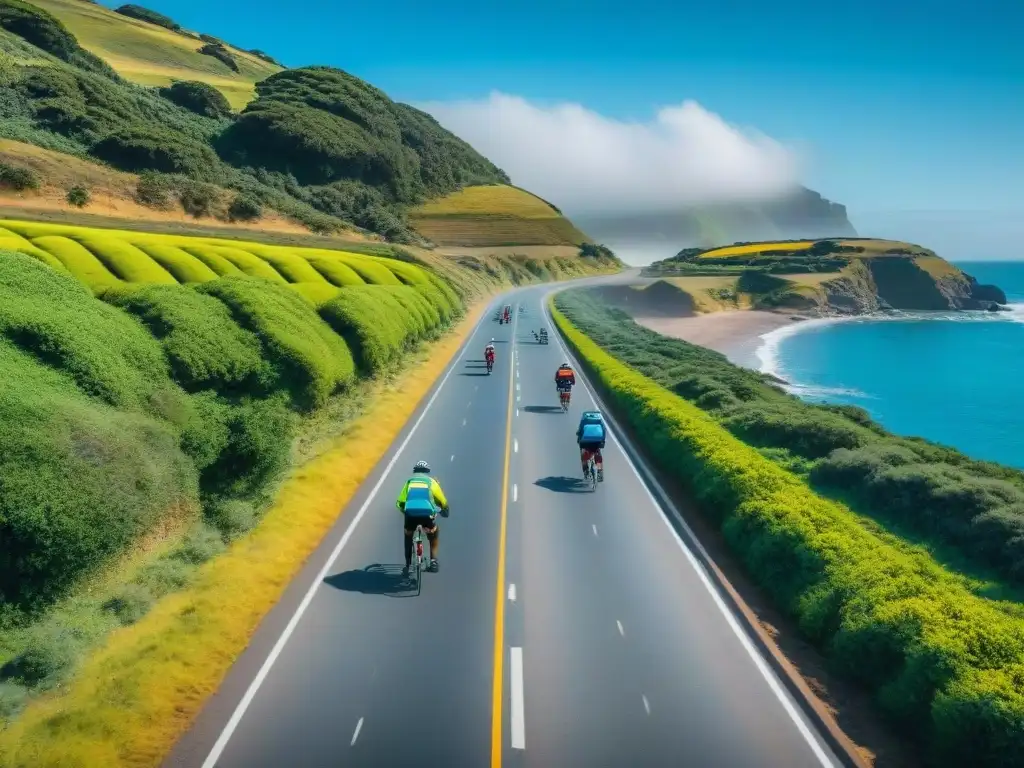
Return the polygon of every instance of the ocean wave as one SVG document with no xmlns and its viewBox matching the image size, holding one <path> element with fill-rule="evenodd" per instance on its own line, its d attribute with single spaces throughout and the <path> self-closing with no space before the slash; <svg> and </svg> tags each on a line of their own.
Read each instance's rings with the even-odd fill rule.
<svg viewBox="0 0 1024 768">
<path fill-rule="evenodd" d="M 796 322 L 773 330 L 760 336 L 760 344 L 756 352 L 761 372 L 786 382 L 783 388 L 790 393 L 809 399 L 825 399 L 829 397 L 840 396 L 871 399 L 872 395 L 851 389 L 823 387 L 805 384 L 790 379 L 782 365 L 779 350 L 783 341 L 794 335 L 842 323 L 864 323 L 922 321 L 985 322 L 1011 322 L 1024 323 L 1024 303 L 1013 303 L 1008 305 L 1009 311 L 996 312 L 955 310 L 943 311 L 915 311 L 891 310 L 883 314 L 825 317 Z"/>
</svg>

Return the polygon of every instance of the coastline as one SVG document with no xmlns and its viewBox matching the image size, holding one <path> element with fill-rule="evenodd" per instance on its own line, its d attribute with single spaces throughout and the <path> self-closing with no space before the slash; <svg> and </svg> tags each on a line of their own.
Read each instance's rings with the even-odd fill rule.
<svg viewBox="0 0 1024 768">
<path fill-rule="evenodd" d="M 763 362 L 758 353 L 764 343 L 764 336 L 816 319 L 791 313 L 779 313 L 761 310 L 735 310 L 694 315 L 685 317 L 633 317 L 636 323 L 663 335 L 680 339 L 722 353 L 734 364 L 761 371 Z"/>
</svg>

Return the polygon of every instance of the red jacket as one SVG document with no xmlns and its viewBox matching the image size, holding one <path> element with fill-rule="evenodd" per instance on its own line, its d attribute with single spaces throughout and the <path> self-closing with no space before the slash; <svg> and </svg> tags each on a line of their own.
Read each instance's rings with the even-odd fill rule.
<svg viewBox="0 0 1024 768">
<path fill-rule="evenodd" d="M 571 369 L 560 368 L 556 373 L 555 378 L 555 384 L 566 381 L 572 385 L 576 385 L 574 373 Z"/>
</svg>

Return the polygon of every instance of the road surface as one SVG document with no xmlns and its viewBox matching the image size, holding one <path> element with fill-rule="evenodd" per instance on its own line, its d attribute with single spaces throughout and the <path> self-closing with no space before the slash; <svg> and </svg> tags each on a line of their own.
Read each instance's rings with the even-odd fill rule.
<svg viewBox="0 0 1024 768">
<path fill-rule="evenodd" d="M 575 387 L 570 412 L 562 414 L 553 385 L 554 370 L 567 355 L 552 330 L 550 345 L 537 345 L 530 330 L 552 326 L 543 306 L 548 287 L 537 285 L 503 297 L 517 309 L 512 327 L 496 324 L 488 311 L 456 361 L 271 615 L 165 765 L 232 768 L 423 765 L 536 767 L 695 766 L 808 768 L 841 764 L 742 632 L 614 438 L 606 444 L 604 481 L 594 493 L 583 486 L 574 433 L 582 409 L 595 407 L 585 383 Z M 419 590 L 402 579 L 401 520 L 393 501 L 416 460 L 429 460 L 449 499 L 452 517 L 441 521 L 440 572 L 423 574 Z M 482 348 L 494 336 L 497 354 L 493 375 L 486 375 Z"/>
</svg>

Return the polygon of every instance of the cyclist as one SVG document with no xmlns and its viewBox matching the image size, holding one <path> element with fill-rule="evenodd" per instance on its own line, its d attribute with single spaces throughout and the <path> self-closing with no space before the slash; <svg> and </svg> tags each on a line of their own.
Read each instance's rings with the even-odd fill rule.
<svg viewBox="0 0 1024 768">
<path fill-rule="evenodd" d="M 579 447 L 584 478 L 588 478 L 588 462 L 592 455 L 594 459 L 598 482 L 603 482 L 603 458 L 601 452 L 605 445 L 606 437 L 606 428 L 601 411 L 584 411 L 581 417 L 576 434 Z"/>
<path fill-rule="evenodd" d="M 485 361 L 489 366 L 493 366 L 495 357 L 494 339 L 492 338 L 485 348 Z"/>
<path fill-rule="evenodd" d="M 562 397 L 562 393 L 565 393 L 565 397 L 568 398 L 572 388 L 575 384 L 575 376 L 572 367 L 567 360 L 556 370 L 555 379 L 556 389 L 559 393 L 560 401 Z"/>
<path fill-rule="evenodd" d="M 448 516 L 448 502 L 437 480 L 430 476 L 430 467 L 426 461 L 420 461 L 415 464 L 412 477 L 406 481 L 396 501 L 396 507 L 404 513 L 404 541 L 405 565 L 402 576 L 408 576 L 411 565 L 413 536 L 418 525 L 422 525 L 430 546 L 430 559 L 429 569 L 436 572 L 439 568 L 437 556 L 438 552 L 439 528 L 436 519 L 439 510 L 444 517 Z"/>
</svg>

